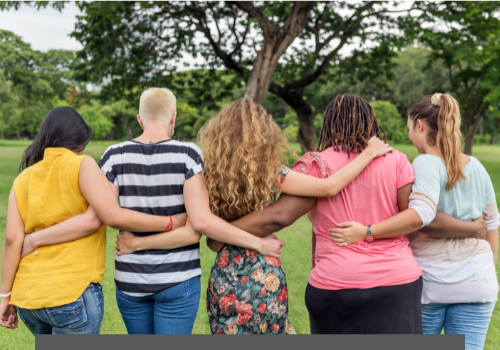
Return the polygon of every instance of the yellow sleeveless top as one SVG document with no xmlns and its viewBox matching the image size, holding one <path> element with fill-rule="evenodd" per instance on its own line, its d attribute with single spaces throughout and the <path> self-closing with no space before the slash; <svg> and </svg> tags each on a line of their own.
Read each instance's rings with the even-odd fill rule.
<svg viewBox="0 0 500 350">
<path fill-rule="evenodd" d="M 33 253 L 21 259 L 15 278 L 12 291 L 11 304 L 23 308 L 34 309 L 64 305 L 75 301 L 85 290 L 91 282 L 100 284 L 105 271 L 106 225 L 103 225 L 98 231 L 86 237 L 75 241 L 38 248 L 38 256 Z M 14 189 L 20 213 L 25 226 L 25 233 L 29 234 L 54 225 L 72 217 L 86 212 L 88 205 L 79 188 L 79 169 L 84 156 L 78 156 L 68 149 L 62 148 L 47 148 L 42 161 L 24 170 L 14 181 Z"/>
</svg>

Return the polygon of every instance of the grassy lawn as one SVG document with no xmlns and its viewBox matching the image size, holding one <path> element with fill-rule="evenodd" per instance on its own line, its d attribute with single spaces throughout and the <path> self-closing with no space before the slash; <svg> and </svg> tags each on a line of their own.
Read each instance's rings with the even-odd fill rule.
<svg viewBox="0 0 500 350">
<path fill-rule="evenodd" d="M 304 294 L 310 269 L 311 249 L 311 243 L 310 239 L 311 225 L 307 218 L 303 217 L 290 227 L 277 234 L 279 238 L 285 240 L 287 244 L 281 259 L 287 278 L 289 289 L 290 320 L 298 333 L 309 333 L 309 320 L 304 301 Z M 3 244 L 4 237 L 8 195 L 13 182 L 18 173 L 18 168 L 22 152 L 29 142 L 23 141 L 0 140 L 0 244 Z M 106 334 L 124 334 L 126 331 L 115 301 L 115 290 L 113 278 L 114 272 L 114 242 L 117 231 L 108 228 L 108 239 L 106 261 L 107 270 L 103 280 L 105 303 L 105 313 L 101 333 Z M 208 319 L 205 306 L 206 291 L 209 273 L 215 254 L 207 249 L 202 243 L 201 255 L 203 275 L 202 280 L 202 294 L 197 318 L 193 333 L 209 333 Z M 496 193 L 497 201 L 500 201 L 500 146 L 481 146 L 474 146 L 474 154 L 484 165 L 492 178 Z M 21 321 L 19 329 L 13 331 L 0 327 L 0 349 L 34 349 L 34 338 Z M 488 334 L 486 349 L 500 349 L 500 306 L 497 304 Z M 98 160 L 106 148 L 115 142 L 99 141 L 90 143 L 85 152 Z M 419 154 L 412 145 L 395 145 L 395 148 L 405 153 L 411 161 Z M 301 148 L 296 144 L 291 144 L 298 152 Z"/>
</svg>

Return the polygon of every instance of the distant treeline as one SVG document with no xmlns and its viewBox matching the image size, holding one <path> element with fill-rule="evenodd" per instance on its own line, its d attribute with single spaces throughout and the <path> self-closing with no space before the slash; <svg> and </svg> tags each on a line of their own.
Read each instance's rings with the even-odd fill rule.
<svg viewBox="0 0 500 350">
<path fill-rule="evenodd" d="M 135 119 L 138 112 L 138 99 L 144 87 L 139 85 L 124 96 L 104 99 L 99 92 L 88 90 L 86 84 L 75 80 L 72 68 L 77 58 L 75 52 L 62 50 L 37 51 L 12 32 L 0 30 L 0 138 L 34 138 L 44 115 L 53 107 L 64 105 L 77 109 L 94 130 L 94 139 L 122 140 L 137 136 L 142 131 Z M 407 142 L 406 113 L 409 105 L 423 95 L 441 91 L 447 80 L 447 73 L 440 61 L 427 65 L 429 50 L 420 46 L 399 51 L 394 60 L 394 73 L 376 78 L 355 81 L 337 67 L 338 71 L 328 75 L 330 81 L 319 81 L 307 87 L 304 96 L 313 108 L 315 116 L 314 123 L 318 135 L 321 128 L 324 110 L 337 94 L 348 93 L 359 95 L 370 102 L 390 141 L 401 143 Z M 169 87 L 178 97 L 177 109 L 178 113 L 175 137 L 184 140 L 195 139 L 200 127 L 231 101 L 243 97 L 245 86 L 224 85 L 231 80 L 231 73 L 214 70 L 193 70 L 174 73 Z M 299 125 L 295 112 L 274 95 L 269 93 L 263 105 L 292 141 L 296 141 Z M 500 112 L 497 104 L 489 109 L 476 137 L 476 143 L 497 143 L 500 131 Z M 207 80 L 211 81 L 210 88 L 220 89 L 215 100 L 199 98 Z"/>
</svg>

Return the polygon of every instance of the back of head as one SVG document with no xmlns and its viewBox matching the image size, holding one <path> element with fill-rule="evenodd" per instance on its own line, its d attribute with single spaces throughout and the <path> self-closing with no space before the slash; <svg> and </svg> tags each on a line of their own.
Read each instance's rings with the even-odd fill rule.
<svg viewBox="0 0 500 350">
<path fill-rule="evenodd" d="M 419 119 L 426 123 L 430 129 L 427 135 L 427 141 L 430 146 L 437 146 L 439 153 L 443 156 L 448 175 L 448 180 L 446 186 L 447 192 L 451 189 L 460 181 L 465 178 L 462 170 L 461 157 L 461 143 L 462 139 L 461 132 L 461 118 L 459 104 L 450 94 L 443 94 L 437 93 L 433 95 L 426 95 L 414 103 L 410 108 L 408 114 L 409 118 L 416 124 Z"/>
<path fill-rule="evenodd" d="M 170 121 L 172 116 L 176 111 L 176 99 L 174 94 L 169 90 L 165 88 L 150 88 L 142 92 L 140 99 L 139 114 L 145 127 L 148 122 L 161 122 L 166 124 Z"/>
<path fill-rule="evenodd" d="M 214 214 L 226 220 L 234 220 L 253 211 L 262 209 L 273 193 L 277 193 L 280 189 L 276 185 L 280 175 L 280 165 L 286 160 L 285 152 L 293 152 L 289 147 L 286 138 L 279 127 L 261 105 L 255 104 L 251 99 L 241 99 L 230 104 L 200 130 L 199 141 L 203 148 L 205 159 L 203 174 L 206 181 L 210 199 L 211 209 Z"/>
<path fill-rule="evenodd" d="M 35 164 L 43 159 L 45 149 L 51 147 L 59 147 L 66 148 L 72 151 L 81 152 L 92 138 L 92 129 L 84 120 L 78 112 L 72 108 L 68 107 L 57 107 L 49 111 L 46 115 L 32 144 L 24 151 L 22 160 L 19 169 L 21 171 L 30 166 Z"/>
<path fill-rule="evenodd" d="M 335 151 L 339 151 L 341 146 L 343 151 L 347 152 L 350 158 L 350 152 L 355 153 L 360 153 L 367 144 L 368 140 L 373 136 L 381 137 L 381 131 L 385 132 L 378 123 L 373 109 L 367 101 L 360 97 L 354 95 L 345 94 L 336 96 L 336 97 L 327 107 L 324 115 L 323 124 L 318 145 L 318 151 L 322 151 L 333 146 Z"/>
</svg>

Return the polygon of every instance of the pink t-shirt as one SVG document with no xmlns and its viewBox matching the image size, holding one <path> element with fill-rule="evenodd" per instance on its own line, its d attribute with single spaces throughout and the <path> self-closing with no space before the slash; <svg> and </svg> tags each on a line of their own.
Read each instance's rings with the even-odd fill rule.
<svg viewBox="0 0 500 350">
<path fill-rule="evenodd" d="M 370 244 L 364 241 L 345 247 L 337 247 L 327 234 L 328 229 L 338 227 L 341 222 L 354 221 L 366 225 L 382 221 L 399 213 L 397 202 L 397 189 L 415 181 L 413 169 L 406 156 L 398 151 L 394 151 L 372 161 L 347 187 L 334 197 L 319 198 L 317 204 L 307 215 L 313 224 L 313 234 L 315 234 L 315 259 L 308 282 L 314 287 L 327 290 L 349 289 L 361 289 L 410 283 L 418 279 L 422 272 L 412 253 L 408 239 L 404 236 L 376 240 Z M 336 152 L 331 147 L 320 153 L 321 158 L 327 163 L 334 173 L 358 156 L 352 153 L 349 160 L 345 151 Z M 309 175 L 321 178 L 321 172 L 314 162 Z"/>
</svg>

